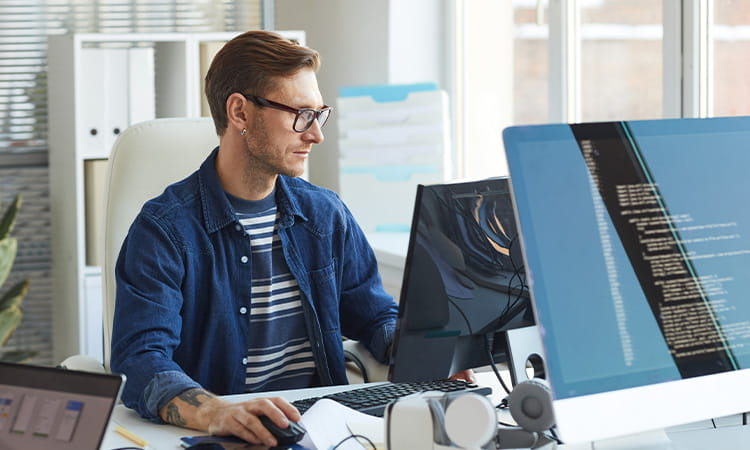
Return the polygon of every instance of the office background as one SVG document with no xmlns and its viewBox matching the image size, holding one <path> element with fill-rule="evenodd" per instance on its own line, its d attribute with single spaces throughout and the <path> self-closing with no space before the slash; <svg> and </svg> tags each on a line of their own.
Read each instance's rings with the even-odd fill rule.
<svg viewBox="0 0 750 450">
<path fill-rule="evenodd" d="M 476 178 L 507 173 L 500 140 L 500 129 L 511 124 L 736 115 L 750 113 L 750 88 L 746 70 L 750 40 L 750 2 L 741 0 L 382 0 L 274 0 L 1 0 L 0 5 L 0 197 L 5 205 L 20 191 L 25 199 L 14 235 L 19 239 L 19 252 L 10 282 L 28 277 L 32 284 L 23 304 L 25 320 L 4 350 L 25 349 L 37 351 L 35 362 L 48 364 L 53 362 L 52 313 L 56 298 L 52 289 L 50 243 L 47 90 L 47 35 L 74 32 L 166 32 L 239 31 L 256 28 L 305 31 L 307 44 L 321 52 L 324 64 L 318 78 L 325 99 L 333 104 L 341 86 L 372 84 L 434 82 L 447 91 L 450 100 L 452 177 Z M 338 190 L 338 132 L 335 120 L 326 130 L 327 141 L 314 151 L 310 161 L 309 180 Z"/>
</svg>

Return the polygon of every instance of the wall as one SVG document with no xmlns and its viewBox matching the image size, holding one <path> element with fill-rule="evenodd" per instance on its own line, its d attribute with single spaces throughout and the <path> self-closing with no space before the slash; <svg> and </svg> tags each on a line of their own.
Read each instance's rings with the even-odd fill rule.
<svg viewBox="0 0 750 450">
<path fill-rule="evenodd" d="M 298 29 L 306 31 L 307 44 L 321 53 L 323 64 L 317 76 L 323 97 L 328 104 L 335 105 L 339 86 L 434 81 L 445 89 L 446 79 L 444 73 L 445 59 L 451 53 L 446 50 L 445 35 L 443 28 L 444 0 L 411 0 L 407 2 L 396 0 L 379 1 L 357 0 L 334 0 L 318 1 L 276 0 L 275 29 Z M 309 180 L 316 184 L 338 190 L 338 129 L 335 117 L 325 128 L 325 143 L 316 146 L 310 159 Z"/>
</svg>

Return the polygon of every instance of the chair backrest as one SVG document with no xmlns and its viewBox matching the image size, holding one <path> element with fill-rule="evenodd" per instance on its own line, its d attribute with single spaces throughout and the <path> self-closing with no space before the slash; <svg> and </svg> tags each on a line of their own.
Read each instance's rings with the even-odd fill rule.
<svg viewBox="0 0 750 450">
<path fill-rule="evenodd" d="M 108 163 L 104 228 L 103 302 L 104 320 L 104 365 L 109 370 L 111 336 L 115 301 L 115 290 L 114 267 L 123 241 L 132 222 L 146 201 L 160 194 L 168 185 L 185 177 L 197 169 L 210 152 L 219 144 L 212 119 L 208 118 L 166 118 L 141 122 L 126 129 L 115 141 Z"/>
</svg>

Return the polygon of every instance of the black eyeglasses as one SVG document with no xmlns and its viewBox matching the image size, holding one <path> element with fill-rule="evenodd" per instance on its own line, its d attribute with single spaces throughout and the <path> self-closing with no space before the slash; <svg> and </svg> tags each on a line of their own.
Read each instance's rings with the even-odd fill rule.
<svg viewBox="0 0 750 450">
<path fill-rule="evenodd" d="M 325 125 L 331 114 L 333 109 L 325 104 L 322 109 L 304 108 L 298 109 L 257 96 L 248 94 L 243 94 L 245 98 L 260 107 L 267 107 L 279 110 L 290 112 L 295 114 L 295 119 L 293 125 L 294 131 L 301 133 L 309 129 L 316 119 L 321 128 Z"/>
</svg>

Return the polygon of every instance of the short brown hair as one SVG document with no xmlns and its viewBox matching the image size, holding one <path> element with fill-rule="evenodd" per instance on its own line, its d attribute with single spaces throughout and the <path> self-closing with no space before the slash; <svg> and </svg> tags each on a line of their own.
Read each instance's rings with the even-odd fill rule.
<svg viewBox="0 0 750 450">
<path fill-rule="evenodd" d="M 205 78 L 205 92 L 217 133 L 220 137 L 228 126 L 226 102 L 231 93 L 248 93 L 264 97 L 273 88 L 277 78 L 291 76 L 304 68 L 309 68 L 316 72 L 320 64 L 320 58 L 318 52 L 303 46 L 276 33 L 265 31 L 256 30 L 246 32 L 227 42 L 215 56 Z"/>
</svg>

